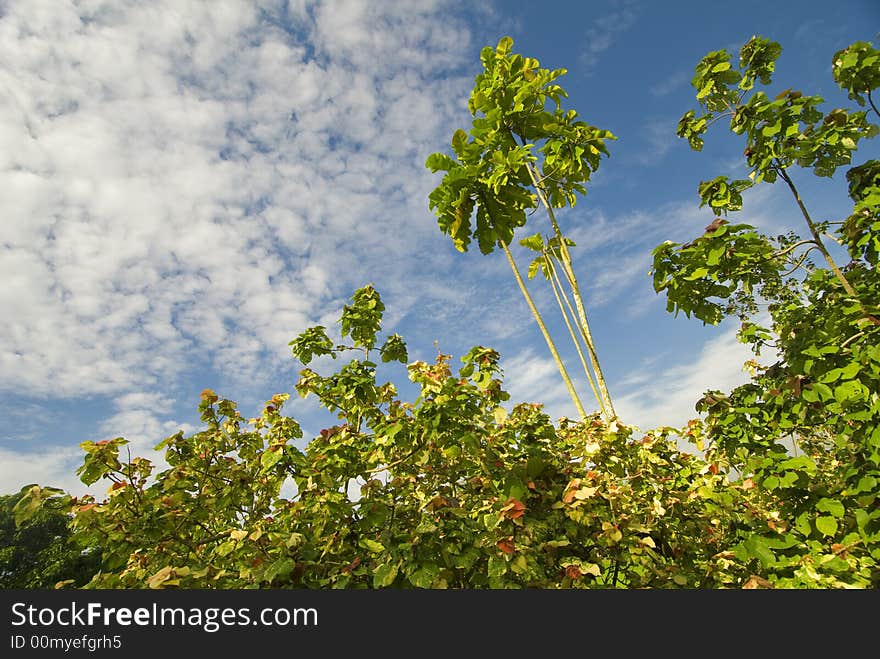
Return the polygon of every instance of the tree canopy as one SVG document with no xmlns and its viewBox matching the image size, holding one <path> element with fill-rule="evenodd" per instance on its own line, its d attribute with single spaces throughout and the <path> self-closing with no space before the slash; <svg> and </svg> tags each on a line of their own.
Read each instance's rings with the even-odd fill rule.
<svg viewBox="0 0 880 659">
<path fill-rule="evenodd" d="M 98 570 L 101 564 L 101 553 L 99 547 L 81 547 L 73 537 L 67 503 L 57 498 L 48 503 L 36 498 L 40 505 L 29 512 L 17 506 L 28 493 L 30 488 L 24 488 L 19 494 L 0 496 L 0 588 L 31 588 L 46 589 L 61 584 L 80 587 L 86 584 Z"/>
<path fill-rule="evenodd" d="M 699 199 L 719 216 L 688 244 L 664 243 L 654 250 L 653 285 L 670 309 L 709 323 L 738 319 L 740 340 L 770 360 L 750 362 L 751 381 L 729 392 L 710 390 L 695 405 L 699 415 L 682 428 L 636 429 L 612 412 L 582 309 L 556 295 L 572 335 L 589 351 L 599 412 L 553 422 L 537 401 L 510 404 L 496 350 L 477 345 L 458 360 L 439 351 L 433 362 L 410 361 L 403 336 L 382 333 L 384 303 L 372 284 L 358 289 L 338 317 L 342 343 L 333 342 L 324 326 L 309 327 L 289 344 L 302 367 L 296 393 L 316 400 L 340 420 L 298 448 L 303 430 L 284 410 L 289 393 L 274 394 L 253 419 L 209 388 L 201 393 L 201 430 L 171 435 L 157 445 L 169 467 L 158 473 L 148 457 L 120 458 L 124 437 L 81 444 L 86 456 L 78 473 L 85 484 L 109 482 L 107 498 L 73 497 L 51 488 L 27 487 L 15 504 L 19 526 L 3 532 L 20 535 L 37 522 L 60 543 L 104 548 L 88 588 L 872 588 L 880 585 L 880 506 L 876 505 L 880 470 L 880 285 L 876 269 L 880 240 L 880 161 L 853 163 L 859 143 L 876 135 L 879 51 L 861 41 L 832 55 L 833 78 L 862 109 L 821 109 L 823 98 L 788 89 L 771 100 L 759 87 L 771 84 L 781 45 L 756 36 L 741 47 L 737 67 L 724 49 L 702 58 L 693 79 L 699 109 L 684 113 L 677 131 L 697 151 L 722 119 L 744 142 L 749 178 L 732 180 L 724 174 L 699 182 Z M 515 54 L 507 37 L 484 50 L 470 105 L 475 120 L 470 132 L 457 130 L 450 144 L 455 155 L 433 154 L 426 166 L 445 175 L 429 201 L 442 229 L 463 251 L 473 237 L 486 255 L 510 242 L 529 211 L 543 201 L 552 231 L 523 241 L 539 255 L 530 271 L 552 281 L 557 264 L 576 303 L 580 297 L 565 238 L 552 212 L 581 196 L 611 136 L 562 108 L 561 70 L 543 70 L 535 59 Z M 747 221 L 730 222 L 750 187 L 782 183 L 804 223 L 804 235 L 768 236 Z M 796 185 L 799 174 L 828 177 L 845 167 L 853 213 L 844 218 L 816 220 Z M 378 363 L 398 366 L 420 391 L 413 401 L 401 401 L 394 383 L 377 379 Z M 22 582 L 31 588 L 63 573 L 45 567 L 39 576 Z M 47 518 L 49 508 L 72 514 L 70 540 L 61 533 L 63 513 Z M 525 295 L 525 286 L 508 249 L 507 257 Z"/>
</svg>

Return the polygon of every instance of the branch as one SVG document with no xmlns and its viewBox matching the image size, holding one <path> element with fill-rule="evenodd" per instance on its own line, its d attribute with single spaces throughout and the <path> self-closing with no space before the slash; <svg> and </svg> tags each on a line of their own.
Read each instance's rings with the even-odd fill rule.
<svg viewBox="0 0 880 659">
<path fill-rule="evenodd" d="M 802 264 L 811 250 L 819 248 L 815 246 L 808 249 L 802 254 L 800 258 L 797 262 L 791 269 L 786 272 L 782 273 L 782 277 L 788 276 L 795 272 Z"/>
<path fill-rule="evenodd" d="M 818 247 L 818 245 L 815 240 L 811 239 L 805 239 L 807 240 L 802 240 L 786 248 L 774 253 L 772 257 L 776 258 L 787 254 L 799 247 L 808 244 L 812 244 Z"/>
<path fill-rule="evenodd" d="M 873 109 L 878 116 L 879 118 L 880 116 L 880 111 L 874 103 L 873 99 L 872 98 L 871 91 L 870 88 L 867 92 L 867 97 L 870 104 Z"/>
<path fill-rule="evenodd" d="M 858 302 L 859 300 L 857 293 L 838 266 L 822 241 L 820 235 L 805 206 L 794 183 L 780 163 L 774 166 L 778 174 L 787 184 L 799 207 L 812 235 L 817 247 L 823 255 L 830 268 L 842 285 L 847 294 Z M 872 323 L 880 325 L 880 320 L 866 312 L 866 316 Z"/>
<path fill-rule="evenodd" d="M 561 261 L 566 278 L 569 283 L 577 312 L 578 324 L 588 350 L 597 385 L 601 394 L 605 419 L 609 422 L 617 418 L 604 375 L 599 362 L 586 314 L 578 283 L 576 279 L 568 246 L 556 220 L 555 214 L 545 195 L 544 189 L 533 166 L 528 163 L 524 163 L 538 197 L 547 213 L 555 234 L 560 244 Z"/>
<path fill-rule="evenodd" d="M 864 336 L 865 332 L 861 331 L 850 337 L 843 342 L 840 346 L 841 350 L 846 347 L 855 340 L 862 336 Z"/>
</svg>

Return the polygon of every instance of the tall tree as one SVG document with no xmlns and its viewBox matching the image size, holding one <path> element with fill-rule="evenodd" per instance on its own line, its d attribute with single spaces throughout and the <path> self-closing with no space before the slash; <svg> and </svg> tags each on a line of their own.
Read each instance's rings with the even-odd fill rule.
<svg viewBox="0 0 880 659">
<path fill-rule="evenodd" d="M 446 172 L 440 185 L 430 194 L 429 205 L 436 213 L 441 230 L 451 237 L 456 248 L 464 252 L 475 237 L 482 253 L 489 254 L 498 246 L 503 250 L 520 289 L 544 337 L 579 414 L 586 419 L 586 413 L 554 341 L 525 284 L 509 248 L 516 229 L 526 224 L 528 212 L 540 205 L 545 209 L 551 229 L 546 237 L 538 233 L 520 242 L 539 254 L 528 271 L 530 279 L 540 270 L 551 284 L 560 309 L 601 412 L 607 421 L 617 418 L 598 356 L 569 249 L 575 244 L 562 233 L 555 210 L 574 205 L 604 155 L 608 155 L 606 141 L 616 139 L 611 132 L 599 129 L 580 120 L 576 111 L 562 106 L 567 94 L 557 81 L 567 70 L 541 68 L 538 60 L 512 52 L 513 40 L 504 36 L 495 48 L 485 47 L 480 54 L 483 71 L 476 76 L 468 107 L 474 118 L 470 131 L 456 130 L 451 143 L 455 158 L 436 152 L 425 161 L 429 170 Z M 573 300 L 573 308 L 562 285 L 563 277 Z M 555 265 L 562 269 L 561 279 Z"/>
<path fill-rule="evenodd" d="M 837 221 L 815 219 L 796 183 L 797 170 L 810 169 L 819 177 L 831 177 L 837 169 L 850 164 L 860 141 L 878 134 L 866 111 L 837 108 L 821 112 L 822 98 L 789 88 L 770 99 L 754 83 L 769 84 L 782 47 L 763 37 L 754 37 L 741 47 L 738 69 L 724 49 L 707 54 L 697 66 L 693 82 L 703 113 L 688 111 L 679 122 L 678 133 L 699 151 L 709 126 L 728 118 L 730 131 L 745 138 L 745 156 L 751 171 L 747 180 L 731 180 L 722 175 L 699 184 L 700 203 L 723 215 L 742 210 L 742 192 L 755 185 L 783 182 L 803 220 L 807 235 L 767 236 L 748 223 L 731 224 L 717 216 L 701 236 L 681 246 L 667 241 L 654 251 L 654 289 L 667 295 L 668 308 L 714 324 L 729 316 L 741 319 L 739 338 L 759 355 L 772 349 L 772 364 L 752 362 L 753 380 L 727 394 L 710 390 L 697 406 L 705 414 L 705 448 L 709 459 L 741 475 L 741 486 L 753 490 L 753 513 L 744 521 L 742 542 L 734 548 L 735 555 L 773 582 L 788 587 L 880 585 L 880 508 L 877 504 L 880 464 L 880 279 L 876 268 L 880 238 L 880 161 L 870 160 L 847 170 L 853 213 Z M 837 82 L 862 104 L 879 83 L 877 50 L 861 41 L 833 55 L 832 70 Z M 843 245 L 849 262 L 842 267 L 831 251 L 840 252 Z"/>
</svg>

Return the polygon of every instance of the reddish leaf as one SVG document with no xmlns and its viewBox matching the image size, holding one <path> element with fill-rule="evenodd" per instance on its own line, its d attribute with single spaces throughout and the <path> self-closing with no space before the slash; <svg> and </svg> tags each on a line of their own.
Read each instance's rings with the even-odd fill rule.
<svg viewBox="0 0 880 659">
<path fill-rule="evenodd" d="M 774 588 L 773 584 L 767 580 L 757 575 L 751 575 L 741 588 L 746 589 L 770 589 Z"/>
<path fill-rule="evenodd" d="M 716 217 L 710 224 L 705 227 L 705 231 L 708 233 L 715 231 L 723 225 L 727 223 L 727 221 L 720 217 Z"/>
<path fill-rule="evenodd" d="M 515 546 L 514 542 L 512 538 L 506 538 L 497 542 L 497 547 L 503 552 L 507 554 L 513 554 L 515 551 Z"/>
<path fill-rule="evenodd" d="M 501 513 L 503 517 L 513 520 L 522 517 L 526 510 L 526 506 L 520 501 L 514 498 L 510 498 L 501 509 Z"/>
<path fill-rule="evenodd" d="M 575 494 L 579 488 L 581 483 L 581 479 L 575 478 L 570 481 L 567 485 L 562 499 L 563 503 L 568 504 L 574 502 Z"/>
<path fill-rule="evenodd" d="M 578 567 L 573 565 L 568 565 L 565 570 L 565 575 L 574 580 L 579 579 L 583 574 Z"/>
<path fill-rule="evenodd" d="M 361 564 L 362 560 L 359 556 L 355 557 L 353 561 L 345 567 L 341 570 L 345 573 L 349 573 L 358 567 Z"/>
</svg>

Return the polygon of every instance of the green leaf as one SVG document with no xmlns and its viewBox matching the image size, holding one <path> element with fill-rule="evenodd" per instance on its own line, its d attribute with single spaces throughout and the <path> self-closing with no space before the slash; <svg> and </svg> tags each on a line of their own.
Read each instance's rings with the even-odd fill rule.
<svg viewBox="0 0 880 659">
<path fill-rule="evenodd" d="M 721 259 L 721 257 L 725 252 L 727 248 L 726 244 L 722 244 L 710 250 L 707 255 L 706 261 L 707 265 L 712 266 L 718 265 Z"/>
<path fill-rule="evenodd" d="M 265 451 L 263 453 L 260 460 L 263 469 L 268 470 L 270 469 L 282 459 L 283 455 L 282 447 L 278 446 L 276 447 L 271 447 Z"/>
<path fill-rule="evenodd" d="M 526 572 L 528 568 L 528 563 L 526 558 L 524 555 L 520 554 L 510 562 L 510 570 L 517 574 L 522 574 Z"/>
<path fill-rule="evenodd" d="M 535 252 L 542 252 L 544 245 L 544 241 L 540 232 L 523 239 L 519 241 L 521 245 Z"/>
<path fill-rule="evenodd" d="M 409 575 L 409 581 L 418 588 L 429 589 L 433 587 L 439 575 L 439 567 L 433 564 L 425 564 Z"/>
<path fill-rule="evenodd" d="M 684 278 L 687 281 L 694 281 L 701 278 L 705 277 L 709 272 L 708 268 L 702 267 L 696 269 Z"/>
<path fill-rule="evenodd" d="M 367 538 L 360 538 L 358 542 L 359 546 L 365 549 L 374 554 L 378 554 L 384 552 L 385 548 L 383 544 L 374 540 Z"/>
<path fill-rule="evenodd" d="M 373 577 L 373 584 L 374 588 L 381 588 L 391 586 L 394 582 L 398 573 L 398 565 L 395 563 L 385 563 L 380 565 L 374 570 Z"/>
<path fill-rule="evenodd" d="M 803 455 L 787 459 L 780 463 L 780 468 L 786 470 L 794 470 L 803 471 L 809 474 L 815 473 L 817 469 L 816 463 L 808 456 Z"/>
<path fill-rule="evenodd" d="M 767 543 L 766 539 L 758 535 L 752 535 L 746 540 L 745 545 L 751 557 L 756 558 L 764 565 L 768 567 L 776 563 L 776 558 Z"/>
<path fill-rule="evenodd" d="M 863 386 L 857 381 L 851 380 L 838 385 L 834 390 L 834 398 L 841 404 L 863 400 L 865 392 Z"/>
<path fill-rule="evenodd" d="M 284 557 L 276 561 L 265 571 L 264 576 L 265 579 L 270 582 L 277 579 L 282 580 L 287 579 L 296 567 L 296 561 L 288 557 Z"/>
<path fill-rule="evenodd" d="M 43 490 L 40 486 L 35 484 L 21 489 L 25 492 L 18 500 L 13 509 L 14 518 L 16 526 L 19 526 L 33 517 L 40 508 L 45 498 Z"/>
<path fill-rule="evenodd" d="M 467 143 L 468 139 L 467 133 L 461 129 L 457 129 L 454 134 L 452 140 L 451 145 L 455 152 L 461 157 L 464 153 L 464 149 Z"/>
<path fill-rule="evenodd" d="M 795 525 L 797 529 L 803 536 L 808 537 L 812 532 L 812 527 L 810 522 L 811 516 L 808 512 L 804 512 L 797 517 L 796 520 Z"/>
<path fill-rule="evenodd" d="M 448 156 L 441 153 L 433 153 L 426 159 L 426 167 L 435 173 L 438 171 L 450 171 L 458 165 Z"/>
<path fill-rule="evenodd" d="M 530 280 L 534 278 L 541 269 L 543 260 L 543 256 L 539 256 L 532 261 L 529 266 L 527 275 Z"/>
<path fill-rule="evenodd" d="M 822 498 L 816 506 L 819 511 L 830 513 L 833 517 L 840 518 L 844 516 L 845 510 L 844 505 L 839 501 L 826 498 Z"/>
<path fill-rule="evenodd" d="M 497 578 L 502 576 L 508 571 L 508 562 L 502 557 L 490 555 L 488 562 L 488 576 L 491 578 Z"/>
<path fill-rule="evenodd" d="M 508 418 L 508 414 L 507 410 L 503 407 L 499 406 L 493 411 L 493 415 L 496 423 L 499 425 L 503 424 Z"/>
<path fill-rule="evenodd" d="M 443 448 L 442 452 L 447 459 L 454 461 L 461 455 L 462 451 L 461 447 L 455 444 Z"/>
<path fill-rule="evenodd" d="M 820 382 L 815 382 L 810 385 L 810 390 L 814 391 L 818 400 L 824 401 L 832 399 L 834 395 L 830 387 Z"/>
<path fill-rule="evenodd" d="M 830 516 L 820 516 L 815 521 L 817 529 L 826 536 L 834 536 L 837 531 L 838 525 L 836 519 Z"/>
<path fill-rule="evenodd" d="M 396 333 L 389 336 L 380 349 L 381 358 L 383 363 L 395 361 L 406 364 L 408 358 L 408 354 L 405 342 L 399 334 Z"/>
<path fill-rule="evenodd" d="M 781 128 L 781 123 L 777 120 L 775 123 L 767 126 L 762 129 L 762 134 L 766 137 L 771 137 L 776 134 L 780 132 Z"/>
<path fill-rule="evenodd" d="M 877 479 L 873 476 L 865 476 L 860 479 L 857 485 L 857 487 L 854 493 L 869 492 L 874 492 L 877 487 Z"/>
</svg>

